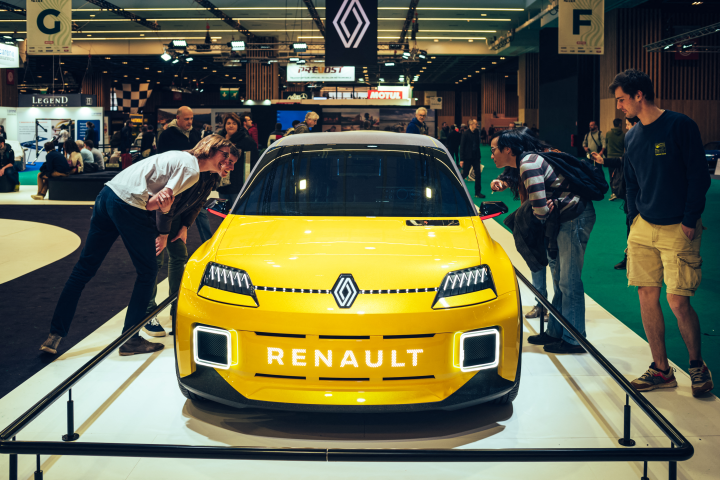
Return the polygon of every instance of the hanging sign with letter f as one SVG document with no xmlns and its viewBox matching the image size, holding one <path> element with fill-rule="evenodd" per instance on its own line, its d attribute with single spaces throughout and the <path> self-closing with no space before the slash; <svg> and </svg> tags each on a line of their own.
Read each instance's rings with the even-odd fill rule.
<svg viewBox="0 0 720 480">
<path fill-rule="evenodd" d="M 604 54 L 604 0 L 560 0 L 558 16 L 558 54 L 583 54 L 600 55 Z"/>
<path fill-rule="evenodd" d="M 377 61 L 377 22 L 378 0 L 326 0 L 325 66 L 362 66 L 375 65 Z"/>
</svg>

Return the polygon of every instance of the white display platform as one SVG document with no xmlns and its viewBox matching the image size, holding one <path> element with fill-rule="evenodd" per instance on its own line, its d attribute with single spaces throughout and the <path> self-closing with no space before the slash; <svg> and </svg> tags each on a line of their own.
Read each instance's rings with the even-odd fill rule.
<svg viewBox="0 0 720 480">
<path fill-rule="evenodd" d="M 185 399 L 177 388 L 171 337 L 164 337 L 165 350 L 152 355 L 121 357 L 115 353 L 73 388 L 76 432 L 82 434 L 78 442 L 101 442 L 276 447 L 353 448 L 505 448 L 620 447 L 616 440 L 622 436 L 624 394 L 588 355 L 553 355 L 544 353 L 542 348 L 524 343 L 522 381 L 519 395 L 512 406 L 482 405 L 458 411 L 403 414 L 310 414 L 251 409 L 237 410 L 211 403 L 194 403 Z M 338 463 L 196 460 L 42 456 L 42 468 L 46 479 L 218 479 L 222 478 L 263 479 L 468 479 L 614 479 L 639 479 L 642 475 L 642 463 Z M 645 394 L 656 407 L 695 446 L 695 457 L 678 465 L 678 479 L 717 479 L 720 465 L 720 401 L 714 396 L 696 399 L 691 396 L 689 376 L 677 368 L 678 388 Z M 0 401 L 0 427 L 7 425 L 120 334 L 123 311 Z M 588 338 L 629 380 L 644 372 L 651 361 L 648 344 L 587 296 Z M 65 432 L 66 395 L 20 433 L 18 439 L 58 441 Z M 670 441 L 634 406 L 631 436 L 639 446 L 670 447 Z M 529 272 L 513 247 L 512 236 L 493 220 L 485 223 L 522 272 Z M 20 456 L 19 479 L 33 478 L 35 456 Z M 650 463 L 650 479 L 668 478 L 668 463 Z M 537 332 L 539 321 L 524 321 L 525 338 Z M 0 478 L 7 478 L 8 459 L 0 455 Z M 534 300 L 523 287 L 523 303 L 528 311 Z M 158 299 L 167 294 L 167 282 L 162 282 Z M 170 319 L 166 314 L 159 319 L 167 327 Z"/>
</svg>

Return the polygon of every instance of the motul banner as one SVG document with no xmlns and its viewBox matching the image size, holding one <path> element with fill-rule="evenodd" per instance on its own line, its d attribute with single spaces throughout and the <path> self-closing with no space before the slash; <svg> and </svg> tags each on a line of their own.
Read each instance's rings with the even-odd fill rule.
<svg viewBox="0 0 720 480">
<path fill-rule="evenodd" d="M 325 66 L 362 66 L 375 65 L 377 61 L 377 24 L 378 0 L 327 0 L 326 7 Z"/>
<path fill-rule="evenodd" d="M 403 92 L 401 91 L 388 91 L 368 90 L 368 99 L 389 100 L 397 100 L 404 99 Z"/>
</svg>

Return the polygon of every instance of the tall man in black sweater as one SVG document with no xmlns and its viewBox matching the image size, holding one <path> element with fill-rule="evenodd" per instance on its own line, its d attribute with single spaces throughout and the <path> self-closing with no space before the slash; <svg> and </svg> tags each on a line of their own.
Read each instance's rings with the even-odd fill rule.
<svg viewBox="0 0 720 480">
<path fill-rule="evenodd" d="M 702 259 L 699 254 L 703 229 L 701 217 L 710 183 L 701 137 L 696 123 L 685 115 L 661 109 L 654 104 L 653 83 L 645 73 L 635 70 L 628 70 L 616 76 L 609 89 L 615 96 L 618 108 L 628 117 L 638 117 L 641 121 L 625 136 L 625 171 L 628 219 L 631 223 L 627 252 L 628 256 L 627 269 L 628 284 L 638 288 L 643 323 L 654 361 L 647 372 L 630 383 L 639 391 L 676 387 L 677 383 L 668 361 L 665 345 L 665 324 L 659 300 L 663 280 L 667 287 L 667 300 L 677 319 L 679 328 L 689 352 L 693 396 L 699 396 L 713 389 L 712 376 L 701 357 L 701 335 L 698 315 L 689 303 L 700 283 Z"/>
</svg>

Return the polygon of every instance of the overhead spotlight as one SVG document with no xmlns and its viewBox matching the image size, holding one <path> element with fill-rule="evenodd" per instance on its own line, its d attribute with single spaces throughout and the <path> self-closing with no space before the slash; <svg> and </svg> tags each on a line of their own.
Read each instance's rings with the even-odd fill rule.
<svg viewBox="0 0 720 480">
<path fill-rule="evenodd" d="M 409 59 L 411 55 L 412 54 L 408 51 L 404 51 L 402 54 L 402 58 L 405 59 Z"/>
<path fill-rule="evenodd" d="M 672 45 L 668 45 L 664 47 L 664 50 L 668 50 L 674 46 L 675 45 L 670 44 Z"/>
<path fill-rule="evenodd" d="M 173 49 L 186 48 L 187 46 L 187 41 L 185 40 L 172 40 L 170 43 L 170 48 Z"/>
<path fill-rule="evenodd" d="M 394 62 L 385 62 L 384 66 L 388 67 L 392 67 L 396 65 L 395 64 Z"/>
<path fill-rule="evenodd" d="M 306 60 L 302 59 L 300 60 L 299 61 L 298 59 L 297 64 L 306 64 Z"/>
<path fill-rule="evenodd" d="M 172 64 L 175 64 L 179 62 L 180 61 L 179 58 L 175 58 L 172 60 Z"/>
<path fill-rule="evenodd" d="M 300 59 L 297 57 L 291 57 L 287 60 L 289 60 L 289 62 L 298 62 Z"/>
<path fill-rule="evenodd" d="M 165 61 L 168 61 L 172 59 L 172 55 L 168 54 L 166 51 L 161 55 L 161 59 Z"/>
<path fill-rule="evenodd" d="M 13 37 L 8 35 L 4 35 L 3 38 L 8 39 L 12 39 Z"/>
<path fill-rule="evenodd" d="M 307 43 L 303 42 L 297 42 L 293 44 L 293 48 L 295 52 L 306 52 L 307 50 Z"/>
<path fill-rule="evenodd" d="M 385 82 L 385 80 L 386 79 L 382 78 L 377 79 L 381 82 Z"/>
<path fill-rule="evenodd" d="M 364 78 L 358 78 L 357 81 L 359 82 L 363 82 L 365 81 Z"/>
<path fill-rule="evenodd" d="M 392 43 L 390 44 L 389 45 L 389 49 L 392 50 L 400 50 L 404 48 L 405 46 L 404 44 L 396 43 Z"/>
<path fill-rule="evenodd" d="M 193 61 L 193 57 L 191 56 L 187 56 L 186 58 L 185 56 L 185 61 L 188 62 L 189 62 Z"/>
<path fill-rule="evenodd" d="M 246 46 L 244 41 L 236 41 L 232 41 L 227 43 L 227 46 L 231 47 L 232 52 L 233 51 L 241 51 L 246 49 Z"/>
<path fill-rule="evenodd" d="M 426 54 L 422 53 L 419 53 L 418 56 L 419 59 L 426 59 Z"/>
</svg>

